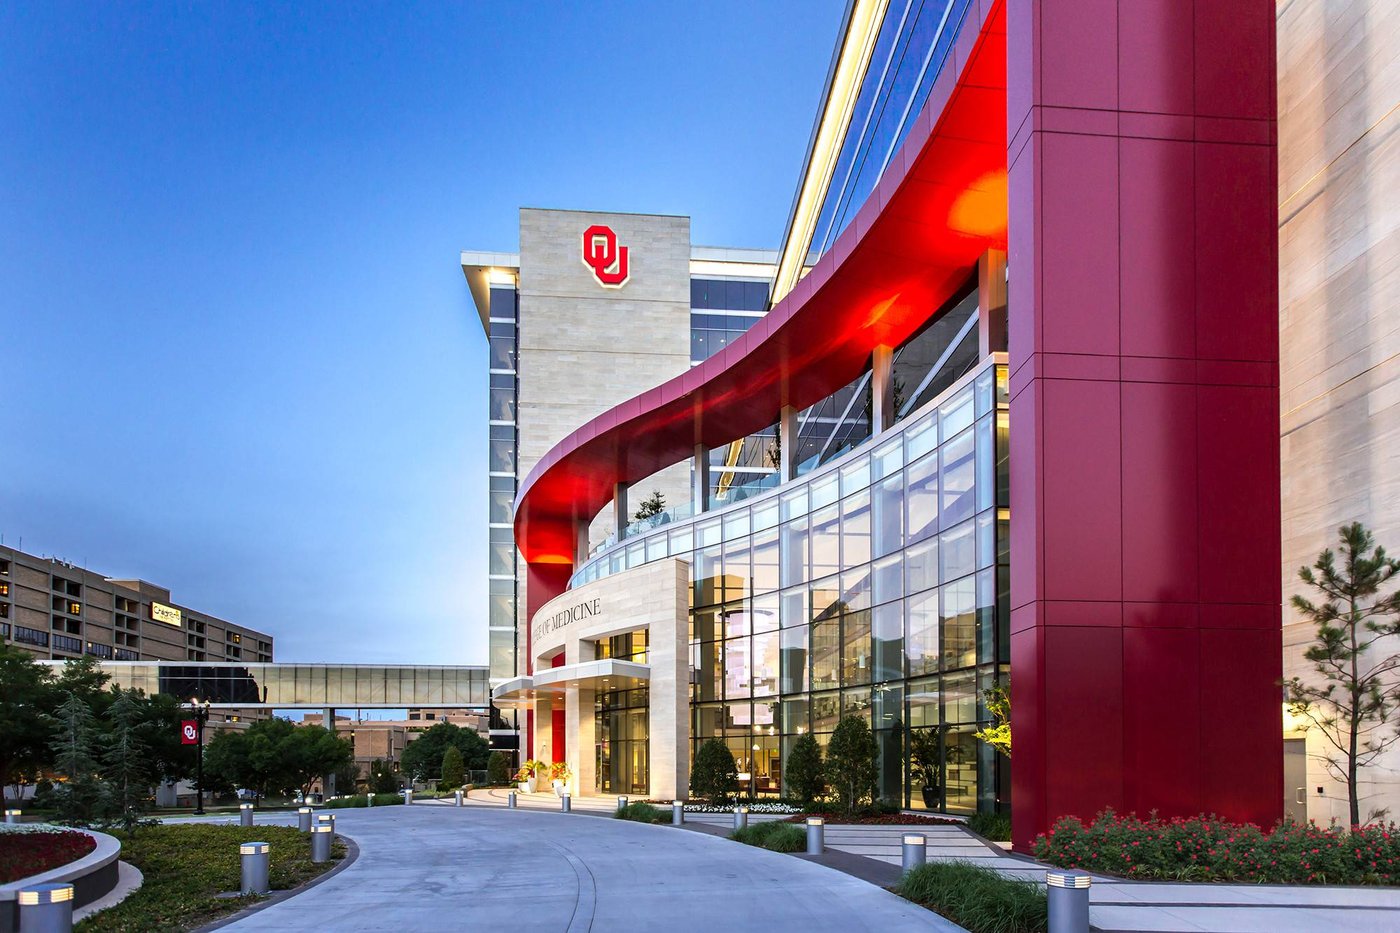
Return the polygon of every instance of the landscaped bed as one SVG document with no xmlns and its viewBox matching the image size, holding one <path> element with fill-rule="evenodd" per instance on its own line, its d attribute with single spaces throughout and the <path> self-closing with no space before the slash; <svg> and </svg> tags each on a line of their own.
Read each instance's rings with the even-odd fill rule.
<svg viewBox="0 0 1400 933">
<path fill-rule="evenodd" d="M 1167 820 L 1118 815 L 1109 809 L 1087 824 L 1075 818 L 1063 818 L 1035 841 L 1034 856 L 1055 865 L 1128 877 L 1188 881 L 1232 881 L 1258 883 L 1360 885 L 1400 885 L 1400 826 L 1389 822 L 1348 829 L 1340 826 L 1320 827 L 1284 819 L 1268 832 L 1250 824 L 1229 823 L 1212 816 Z"/>
<path fill-rule="evenodd" d="M 776 851 L 788 853 L 804 851 L 806 843 L 806 832 L 783 821 L 772 821 L 749 826 L 731 833 L 730 838 L 743 843 Z"/>
<path fill-rule="evenodd" d="M 142 887 L 116 906 L 93 916 L 76 927 L 82 933 L 183 933 L 238 911 L 260 899 L 255 897 L 218 898 L 219 894 L 238 890 L 240 882 L 239 843 L 262 840 L 270 844 L 270 884 L 274 891 L 299 887 L 330 869 L 345 856 L 345 845 L 338 841 L 332 846 L 332 861 L 321 865 L 311 862 L 309 838 L 294 828 L 269 826 L 159 825 L 139 828 L 130 833 L 113 832 L 122 844 L 122 859 L 135 865 L 144 875 Z"/>
<path fill-rule="evenodd" d="M 786 818 L 787 823 L 803 823 L 810 817 L 822 817 L 827 824 L 840 825 L 942 825 L 966 827 L 966 822 L 946 818 L 918 815 L 901 812 L 857 813 L 853 815 L 837 812 L 807 812 Z"/>
<path fill-rule="evenodd" d="M 1044 892 L 1034 882 L 1004 878 L 991 868 L 955 861 L 930 863 L 907 872 L 895 888 L 895 893 L 936 912 L 973 933 L 1043 933 L 1047 927 L 1047 901 Z"/>
<path fill-rule="evenodd" d="M 27 826 L 0 827 L 0 884 L 5 884 L 55 869 L 72 862 L 92 852 L 96 846 L 95 840 L 85 833 L 32 824 Z"/>
</svg>

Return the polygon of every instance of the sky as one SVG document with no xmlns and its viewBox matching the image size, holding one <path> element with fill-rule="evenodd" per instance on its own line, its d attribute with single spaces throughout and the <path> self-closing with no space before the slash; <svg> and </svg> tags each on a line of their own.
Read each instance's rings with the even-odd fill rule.
<svg viewBox="0 0 1400 933">
<path fill-rule="evenodd" d="M 695 244 L 776 248 L 784 228 L 841 18 L 841 0 L 639 3 L 226 4 L 21 2 L 0 4 L 0 535 L 6 545 L 167 587 L 182 605 L 274 634 L 278 661 L 485 664 L 486 344 L 458 263 L 461 249 L 516 251 L 519 206 L 689 214 Z"/>
</svg>

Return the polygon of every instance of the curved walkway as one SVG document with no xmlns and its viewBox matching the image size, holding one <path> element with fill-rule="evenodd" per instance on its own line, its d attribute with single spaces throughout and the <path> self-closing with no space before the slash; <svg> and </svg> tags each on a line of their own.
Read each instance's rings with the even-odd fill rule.
<svg viewBox="0 0 1400 933">
<path fill-rule="evenodd" d="M 361 855 L 354 865 L 320 885 L 224 927 L 237 932 L 307 930 L 365 931 L 437 929 L 447 925 L 558 933 L 649 931 L 775 931 L 957 931 L 958 927 L 875 886 L 823 866 L 703 834 L 585 815 L 477 807 L 416 806 L 337 811 L 338 828 L 357 842 Z"/>
</svg>

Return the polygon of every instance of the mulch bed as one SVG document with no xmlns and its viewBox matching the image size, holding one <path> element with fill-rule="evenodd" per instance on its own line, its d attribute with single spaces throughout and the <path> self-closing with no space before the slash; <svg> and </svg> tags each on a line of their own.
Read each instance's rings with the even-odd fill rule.
<svg viewBox="0 0 1400 933">
<path fill-rule="evenodd" d="M 823 817 L 826 823 L 834 825 L 946 825 L 966 828 L 966 822 L 951 819 L 902 813 L 870 815 L 858 815 L 851 817 L 835 813 L 802 813 L 787 818 L 786 822 L 803 824 L 808 817 Z"/>
<path fill-rule="evenodd" d="M 83 857 L 95 849 L 96 843 L 92 837 L 84 833 L 67 830 L 4 832 L 0 842 L 0 884 L 9 883 L 54 869 Z"/>
</svg>

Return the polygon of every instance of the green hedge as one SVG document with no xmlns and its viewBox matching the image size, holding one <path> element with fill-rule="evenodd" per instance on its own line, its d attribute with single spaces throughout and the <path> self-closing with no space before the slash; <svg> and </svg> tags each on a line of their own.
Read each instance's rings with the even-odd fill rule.
<svg viewBox="0 0 1400 933">
<path fill-rule="evenodd" d="M 989 840 L 998 841 L 1011 841 L 1011 820 L 1009 815 L 992 813 L 979 812 L 970 816 L 968 820 L 968 828 L 974 832 Z"/>
<path fill-rule="evenodd" d="M 773 821 L 754 824 L 732 833 L 730 838 L 743 843 L 772 850 L 778 852 L 794 852 L 803 851 L 806 846 L 806 829 L 781 821 Z"/>
<path fill-rule="evenodd" d="M 907 899 L 933 910 L 972 933 L 1043 933 L 1047 928 L 1046 896 L 1034 882 L 1004 878 L 992 869 L 963 862 L 953 861 L 930 863 L 907 872 L 894 891 Z"/>
<path fill-rule="evenodd" d="M 615 818 L 639 822 L 657 824 L 669 822 L 671 817 L 668 812 L 658 807 L 645 803 L 638 802 L 629 804 L 616 812 Z"/>
<path fill-rule="evenodd" d="M 364 808 L 369 806 L 367 795 L 355 795 L 336 798 L 326 801 L 322 806 L 327 809 L 352 808 Z M 400 805 L 404 803 L 403 799 L 400 795 L 391 793 L 373 794 L 374 807 Z"/>
</svg>

